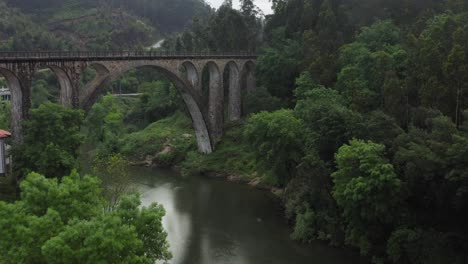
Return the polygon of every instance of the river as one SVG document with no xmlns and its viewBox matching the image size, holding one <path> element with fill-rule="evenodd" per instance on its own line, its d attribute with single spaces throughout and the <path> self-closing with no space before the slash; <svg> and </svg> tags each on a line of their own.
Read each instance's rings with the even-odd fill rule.
<svg viewBox="0 0 468 264">
<path fill-rule="evenodd" d="M 144 168 L 130 168 L 136 187 L 142 195 L 142 204 L 146 206 L 154 202 L 162 204 L 166 211 L 166 215 L 163 219 L 163 223 L 168 235 L 171 251 L 174 256 L 170 263 L 177 264 L 275 264 L 341 264 L 368 263 L 359 257 L 357 253 L 349 250 L 333 248 L 321 243 L 306 245 L 292 241 L 289 236 L 291 231 L 284 219 L 277 199 L 271 193 L 254 189 L 248 186 L 236 184 L 220 180 L 209 179 L 201 176 L 183 178 L 176 171 Z"/>
</svg>

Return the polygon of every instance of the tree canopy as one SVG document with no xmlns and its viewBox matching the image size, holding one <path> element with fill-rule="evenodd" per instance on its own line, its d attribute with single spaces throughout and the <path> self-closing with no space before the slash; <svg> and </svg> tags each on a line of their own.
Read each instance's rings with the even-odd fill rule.
<svg viewBox="0 0 468 264">
<path fill-rule="evenodd" d="M 74 170 L 69 176 L 63 177 L 60 183 L 55 179 L 47 179 L 42 175 L 35 173 L 29 174 L 21 184 L 21 199 L 13 203 L 0 202 L 0 252 L 4 260 L 16 263 L 95 263 L 99 262 L 126 263 L 153 263 L 157 260 L 167 260 L 171 258 L 166 239 L 167 235 L 162 226 L 161 220 L 165 213 L 163 208 L 156 204 L 141 208 L 138 196 L 126 196 L 113 211 L 104 211 L 104 199 L 100 187 L 100 182 L 97 178 L 90 176 L 82 177 Z"/>
</svg>

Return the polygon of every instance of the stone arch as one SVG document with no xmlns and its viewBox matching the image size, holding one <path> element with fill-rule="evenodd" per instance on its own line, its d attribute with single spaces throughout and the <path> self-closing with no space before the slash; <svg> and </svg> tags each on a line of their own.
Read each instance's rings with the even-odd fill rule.
<svg viewBox="0 0 468 264">
<path fill-rule="evenodd" d="M 59 89 L 60 93 L 59 98 L 60 103 L 65 106 L 72 106 L 72 102 L 73 88 L 70 77 L 68 75 L 66 71 L 62 68 L 58 66 L 54 65 L 49 65 L 51 66 L 47 66 L 55 75 L 57 79 L 59 85 Z"/>
<path fill-rule="evenodd" d="M 200 75 L 201 75 L 193 63 L 189 61 L 186 61 L 181 64 L 181 67 L 180 72 L 181 70 L 184 77 L 192 86 L 196 91 L 200 91 L 201 89 L 201 84 L 200 86 L 201 79 Z"/>
<path fill-rule="evenodd" d="M 25 106 L 25 100 L 27 100 L 26 96 L 23 98 L 23 91 L 21 83 L 18 77 L 12 72 L 4 68 L 0 68 L 0 74 L 6 79 L 8 87 L 11 93 L 11 120 L 12 134 L 15 141 L 19 142 L 22 140 L 21 125 L 22 120 L 26 118 L 28 110 Z"/>
<path fill-rule="evenodd" d="M 244 63 L 242 68 L 241 75 L 241 90 L 244 91 L 251 92 L 255 91 L 256 87 L 255 70 L 255 64 L 253 61 L 249 60 Z"/>
<path fill-rule="evenodd" d="M 221 138 L 223 133 L 224 111 L 224 98 L 223 79 L 223 75 L 217 63 L 213 61 L 208 61 L 203 67 L 208 69 L 209 76 L 208 101 L 208 120 L 210 132 L 212 143 L 214 146 Z"/>
<path fill-rule="evenodd" d="M 88 111 L 97 99 L 97 95 L 101 94 L 105 88 L 105 84 L 118 80 L 122 75 L 131 70 L 146 67 L 150 67 L 154 68 L 166 76 L 174 85 L 177 90 L 181 95 L 191 116 L 192 122 L 195 132 L 199 151 L 207 154 L 213 152 L 213 146 L 210 139 L 210 134 L 202 111 L 199 103 L 200 99 L 196 94 L 194 90 L 190 89 L 191 83 L 187 80 L 182 79 L 176 70 L 171 70 L 161 65 L 150 62 L 145 62 L 123 63 L 117 66 L 118 70 L 112 71 L 107 74 L 105 83 L 101 83 L 94 87 L 92 90 L 93 97 L 88 98 L 89 101 L 83 102 L 83 105 L 89 107 Z"/>
<path fill-rule="evenodd" d="M 230 60 L 225 66 L 224 73 L 228 72 L 229 80 L 226 80 L 228 85 L 228 117 L 230 121 L 235 121 L 240 120 L 241 116 L 241 96 L 240 79 L 239 77 L 240 73 L 239 68 L 236 62 Z M 227 76 L 226 74 L 223 76 Z"/>
<path fill-rule="evenodd" d="M 92 68 L 96 73 L 94 77 L 91 81 L 86 84 L 80 93 L 80 99 L 79 97 L 80 104 L 85 111 L 89 111 L 94 103 L 95 103 L 101 91 L 106 85 L 110 83 L 110 70 L 104 64 L 92 62 L 92 63 L 88 64 L 86 68 Z"/>
<path fill-rule="evenodd" d="M 32 107 L 38 107 L 37 103 L 38 95 L 41 97 L 39 98 L 51 101 L 55 103 L 64 103 L 61 96 L 62 90 L 62 85 L 66 85 L 67 79 L 69 84 L 69 79 L 66 73 L 55 64 L 49 63 L 38 63 L 33 65 L 32 64 L 30 75 L 30 83 L 29 87 L 31 96 Z M 39 91 L 37 90 L 39 82 L 47 82 L 42 85 L 43 90 Z M 65 91 L 68 88 L 63 87 Z M 27 87 L 23 86 L 23 90 Z M 47 94 L 43 93 L 47 92 Z"/>
</svg>

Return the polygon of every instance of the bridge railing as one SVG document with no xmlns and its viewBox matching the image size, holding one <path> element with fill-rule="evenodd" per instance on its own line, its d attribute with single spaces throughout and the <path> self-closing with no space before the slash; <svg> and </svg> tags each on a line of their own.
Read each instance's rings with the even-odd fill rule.
<svg viewBox="0 0 468 264">
<path fill-rule="evenodd" d="M 171 57 L 169 58 L 178 57 L 256 57 L 256 53 L 242 51 L 236 52 L 208 52 L 204 51 L 198 52 L 182 52 L 160 51 L 64 51 L 42 51 L 38 52 L 28 51 L 23 52 L 0 52 L 0 59 L 51 59 L 58 58 L 56 59 L 65 58 L 158 58 Z"/>
</svg>

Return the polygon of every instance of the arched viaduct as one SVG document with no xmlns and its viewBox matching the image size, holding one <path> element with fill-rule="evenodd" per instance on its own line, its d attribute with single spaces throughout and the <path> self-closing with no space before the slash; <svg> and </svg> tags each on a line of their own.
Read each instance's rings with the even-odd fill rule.
<svg viewBox="0 0 468 264">
<path fill-rule="evenodd" d="M 55 73 L 60 87 L 60 103 L 67 106 L 89 110 L 103 92 L 109 83 L 119 79 L 125 72 L 142 67 L 154 67 L 170 79 L 181 95 L 191 116 L 196 135 L 199 150 L 204 153 L 211 153 L 223 134 L 225 94 L 223 85 L 225 81 L 229 84 L 228 95 L 228 118 L 232 121 L 239 120 L 241 116 L 241 99 L 243 91 L 248 92 L 255 89 L 255 82 L 254 71 L 256 56 L 249 54 L 225 54 L 221 55 L 205 54 L 171 54 L 155 52 L 25 52 L 21 53 L 0 53 L 0 74 L 4 76 L 11 91 L 12 113 L 12 131 L 16 141 L 22 141 L 21 121 L 28 118 L 28 113 L 31 107 L 31 89 L 33 76 L 40 69 L 48 68 Z M 81 76 L 87 67 L 93 67 L 97 74 L 91 82 L 81 87 Z M 208 92 L 203 93 L 202 73 L 206 66 L 209 73 L 209 83 Z M 223 80 L 225 71 L 229 72 L 229 80 Z"/>
</svg>

